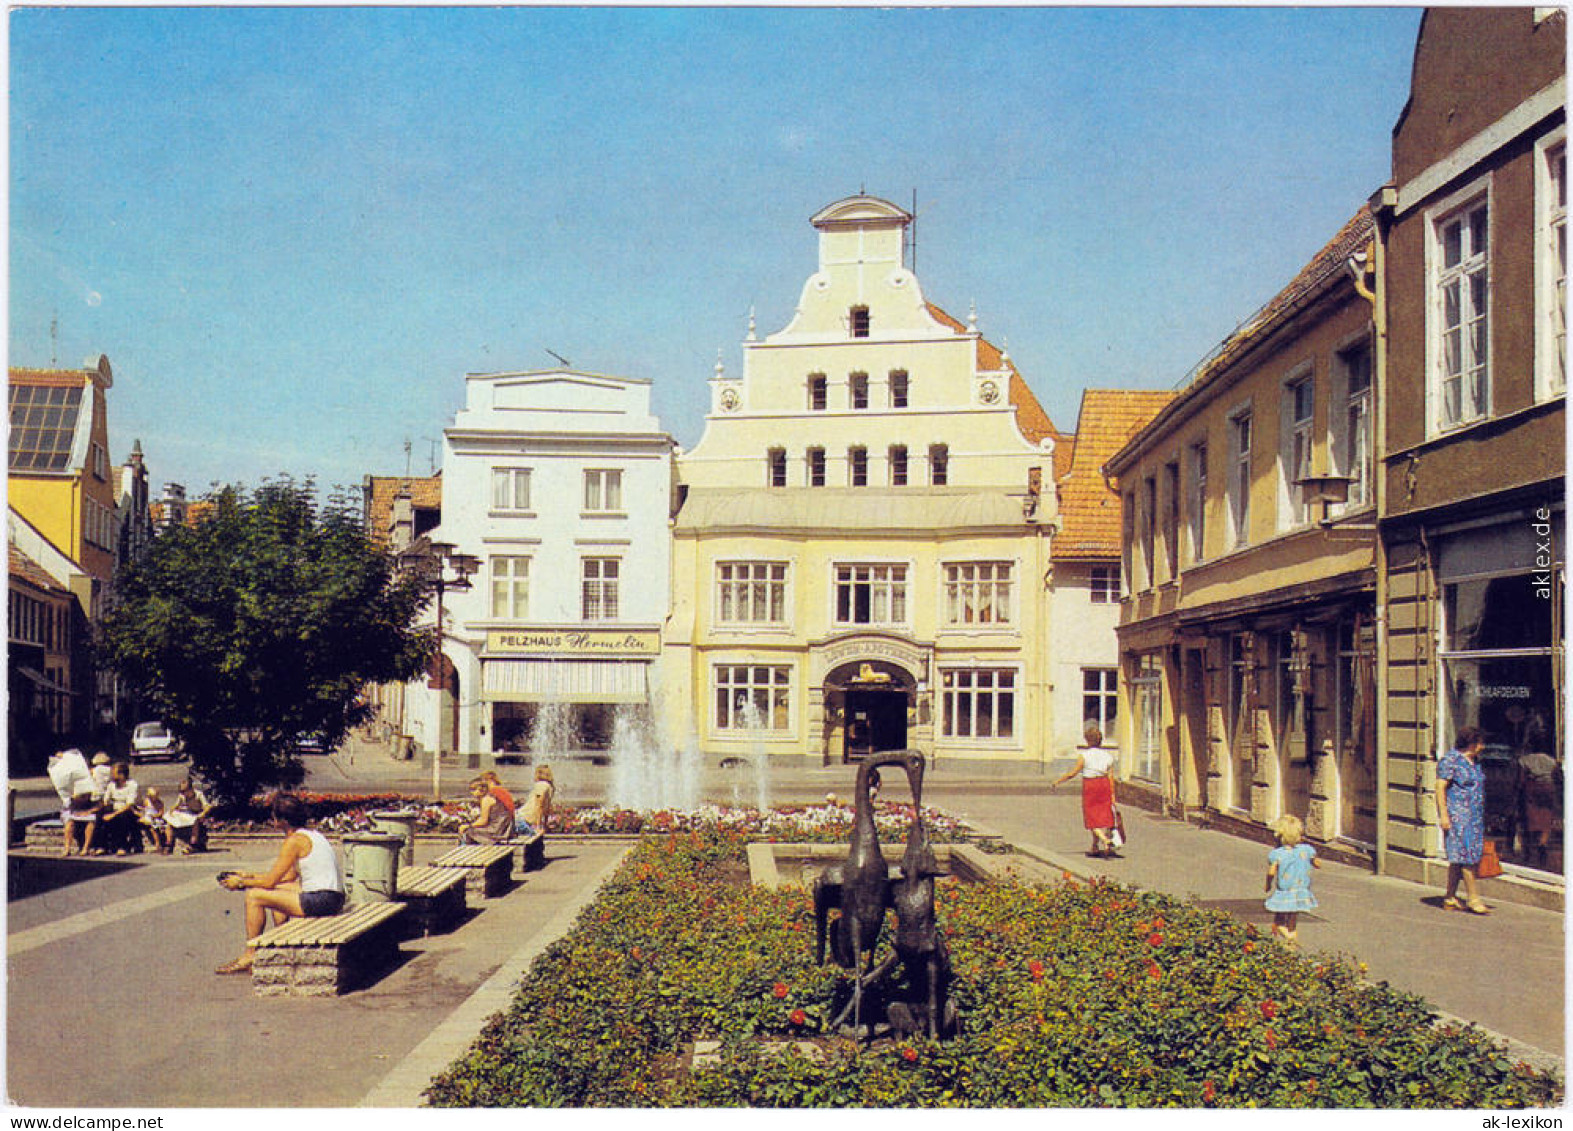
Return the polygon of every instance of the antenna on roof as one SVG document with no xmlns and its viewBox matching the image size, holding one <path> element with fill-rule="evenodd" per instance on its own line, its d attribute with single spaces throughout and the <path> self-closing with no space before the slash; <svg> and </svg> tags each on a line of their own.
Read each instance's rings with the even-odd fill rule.
<svg viewBox="0 0 1573 1131">
<path fill-rule="evenodd" d="M 917 261 L 917 195 L 915 185 L 912 191 L 912 206 L 911 210 L 912 220 L 910 227 L 910 270 L 916 275 Z"/>
<path fill-rule="evenodd" d="M 543 347 L 547 353 L 548 353 L 564 366 L 570 368 L 572 367 L 572 363 L 567 359 L 549 348 Z"/>
<path fill-rule="evenodd" d="M 58 340 L 58 315 L 53 315 L 50 323 L 51 367 L 57 366 L 58 362 L 57 354 Z"/>
<path fill-rule="evenodd" d="M 434 439 L 429 439 L 429 475 L 435 475 L 437 470 L 436 463 L 436 454 L 438 441 Z"/>
<path fill-rule="evenodd" d="M 411 461 L 412 443 L 410 439 L 406 438 L 403 443 L 403 448 L 406 459 L 405 478 L 410 478 L 411 472 Z"/>
</svg>

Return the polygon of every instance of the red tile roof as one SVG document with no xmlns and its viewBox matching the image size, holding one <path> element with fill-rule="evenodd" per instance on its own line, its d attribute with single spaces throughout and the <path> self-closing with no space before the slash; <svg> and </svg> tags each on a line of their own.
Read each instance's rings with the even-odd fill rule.
<svg viewBox="0 0 1573 1131">
<path fill-rule="evenodd" d="M 440 472 L 430 477 L 368 476 L 370 495 L 367 501 L 367 534 L 375 542 L 383 542 L 391 531 L 394 500 L 401 490 L 408 490 L 414 509 L 440 509 L 442 502 L 442 481 Z"/>
<path fill-rule="evenodd" d="M 22 580 L 40 590 L 47 592 L 66 593 L 68 589 L 61 585 L 37 563 L 13 544 L 8 544 L 8 569 L 11 578 Z"/>
<path fill-rule="evenodd" d="M 1018 427 L 1029 442 L 1036 444 L 1047 438 L 1056 440 L 1055 475 L 1061 475 L 1068 466 L 1070 445 L 1065 442 L 1067 438 L 1058 431 L 1015 365 L 1002 351 L 980 335 L 977 341 L 976 366 L 980 371 L 996 371 L 1007 369 L 1011 373 L 1007 398 L 1016 411 Z M 969 333 L 970 328 L 933 303 L 927 303 L 927 310 L 934 318 L 958 333 Z"/>
<path fill-rule="evenodd" d="M 1347 263 L 1351 257 L 1366 250 L 1373 240 L 1375 228 L 1374 216 L 1369 206 L 1363 206 L 1287 285 L 1247 320 L 1196 366 L 1165 417 L 1163 424 L 1185 410 L 1184 406 L 1201 396 L 1236 364 L 1289 320 L 1295 312 L 1348 277 Z M 1135 456 L 1144 441 L 1144 437 L 1134 437 L 1135 442 L 1128 449 L 1110 453 L 1109 459 L 1123 465 Z"/>
<path fill-rule="evenodd" d="M 1058 480 L 1060 528 L 1052 543 L 1051 558 L 1067 560 L 1120 556 L 1122 532 L 1119 497 L 1109 487 L 1102 473 L 1102 464 L 1174 399 L 1176 393 L 1160 390 L 1088 390 L 1083 393 L 1074 440 L 1069 472 Z"/>
</svg>

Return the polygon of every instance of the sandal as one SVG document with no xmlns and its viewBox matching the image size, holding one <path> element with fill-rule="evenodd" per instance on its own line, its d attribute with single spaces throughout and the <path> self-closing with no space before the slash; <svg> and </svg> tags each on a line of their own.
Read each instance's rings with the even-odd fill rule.
<svg viewBox="0 0 1573 1131">
<path fill-rule="evenodd" d="M 1441 909 L 1445 911 L 1464 911 L 1464 906 L 1456 897 L 1445 897 L 1441 903 Z"/>
<path fill-rule="evenodd" d="M 1476 899 L 1465 905 L 1465 909 L 1472 914 L 1483 916 L 1491 914 L 1491 908 L 1486 905 L 1483 901 Z"/>
<path fill-rule="evenodd" d="M 231 975 L 248 973 L 251 969 L 253 963 L 241 961 L 237 959 L 215 968 L 215 973 L 221 975 Z"/>
</svg>

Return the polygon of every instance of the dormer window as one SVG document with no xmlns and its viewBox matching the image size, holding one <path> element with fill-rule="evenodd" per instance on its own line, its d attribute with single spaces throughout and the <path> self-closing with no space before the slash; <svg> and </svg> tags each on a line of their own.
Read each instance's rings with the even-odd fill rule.
<svg viewBox="0 0 1573 1131">
<path fill-rule="evenodd" d="M 853 306 L 850 311 L 849 319 L 851 330 L 851 337 L 856 338 L 869 338 L 870 326 L 870 314 L 867 306 Z"/>
</svg>

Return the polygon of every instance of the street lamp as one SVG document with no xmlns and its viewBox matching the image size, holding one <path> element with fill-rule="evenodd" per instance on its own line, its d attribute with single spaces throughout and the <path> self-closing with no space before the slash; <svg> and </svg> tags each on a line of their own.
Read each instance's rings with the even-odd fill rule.
<svg viewBox="0 0 1573 1131">
<path fill-rule="evenodd" d="M 472 587 L 470 578 L 480 568 L 480 560 L 474 556 L 457 552 L 452 543 L 428 541 L 423 550 L 412 547 L 410 555 L 427 574 L 436 591 L 436 623 L 437 651 L 434 659 L 435 672 L 428 682 L 428 687 L 435 687 L 445 694 L 447 689 L 444 665 L 443 642 L 444 599 L 447 590 L 466 591 Z M 440 707 L 433 763 L 432 784 L 434 801 L 441 801 L 441 771 L 445 736 Z"/>
</svg>

